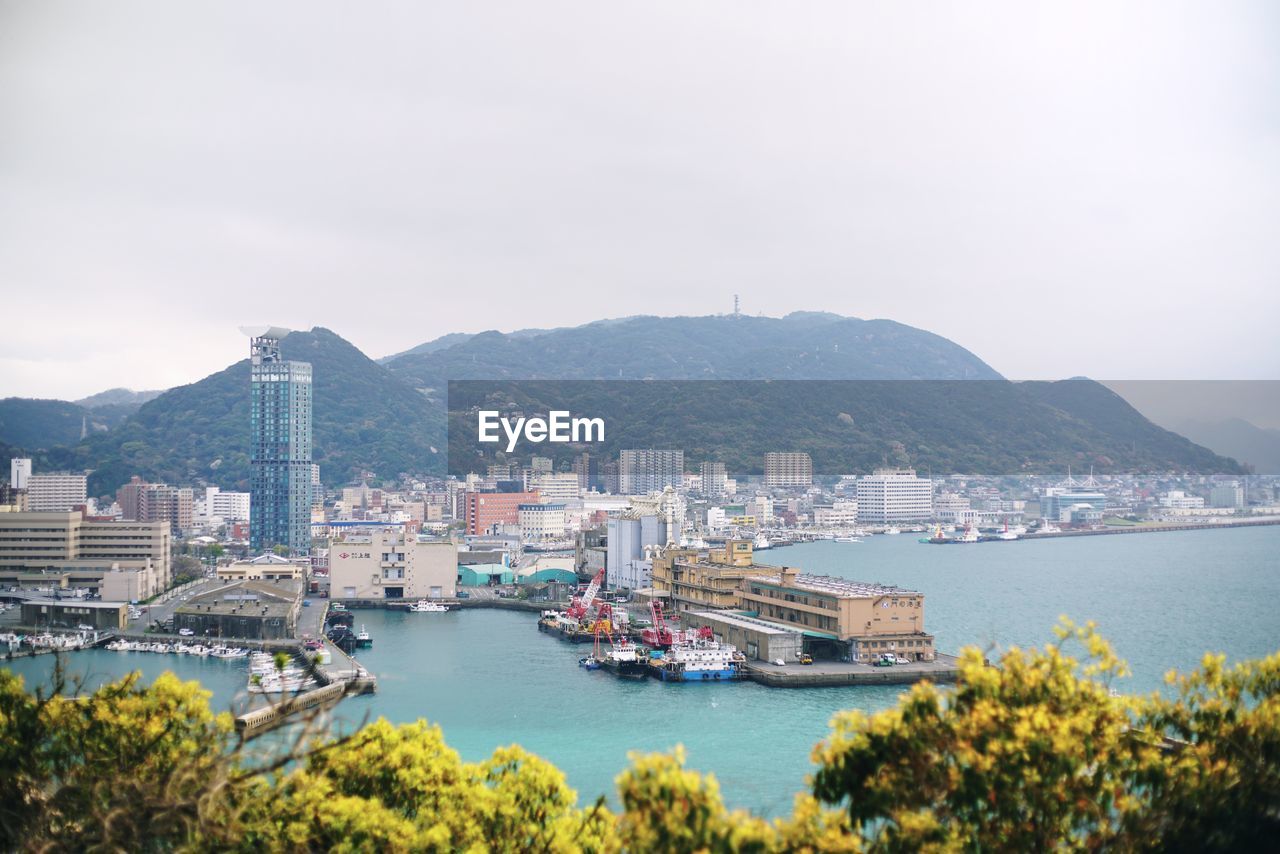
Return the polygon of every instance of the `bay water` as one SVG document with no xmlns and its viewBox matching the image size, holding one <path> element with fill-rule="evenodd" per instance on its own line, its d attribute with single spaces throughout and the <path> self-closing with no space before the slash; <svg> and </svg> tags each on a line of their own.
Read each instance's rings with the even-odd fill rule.
<svg viewBox="0 0 1280 854">
<path fill-rule="evenodd" d="M 629 751 L 663 751 L 683 744 L 691 768 L 716 774 L 728 804 L 770 816 L 787 812 L 811 769 L 810 750 L 826 734 L 831 716 L 840 709 L 878 710 L 894 704 L 901 688 L 887 686 L 773 690 L 753 683 L 689 685 L 626 681 L 576 667 L 586 650 L 537 631 L 534 613 L 476 609 L 434 615 L 375 610 L 356 611 L 356 626 L 366 626 L 375 644 L 358 657 L 379 678 L 377 695 L 344 700 L 337 708 L 335 725 L 348 728 L 378 716 L 400 723 L 424 718 L 442 726 L 447 742 L 468 760 L 481 760 L 499 745 L 517 743 L 561 767 L 583 802 L 614 793 L 614 778 L 626 765 Z M 1232 662 L 1280 651 L 1280 526 L 940 546 L 917 543 L 917 535 L 877 536 L 855 544 L 819 542 L 758 552 L 757 561 L 840 577 L 893 584 L 921 591 L 926 597 L 925 624 L 942 652 L 976 644 L 993 657 L 1010 645 L 1037 646 L 1050 641 L 1058 615 L 1096 621 L 1134 673 L 1115 687 L 1128 693 L 1159 690 L 1166 670 L 1195 668 L 1204 652 L 1223 652 Z M 135 669 L 149 680 L 167 669 L 205 685 L 218 708 L 244 708 L 247 676 L 244 662 L 94 650 L 69 656 L 70 671 L 84 676 L 89 687 Z M 48 680 L 52 655 L 6 662 L 32 686 Z"/>
</svg>

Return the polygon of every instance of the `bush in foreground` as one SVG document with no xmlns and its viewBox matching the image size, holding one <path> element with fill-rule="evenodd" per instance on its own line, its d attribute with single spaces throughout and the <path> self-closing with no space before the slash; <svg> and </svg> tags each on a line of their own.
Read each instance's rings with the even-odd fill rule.
<svg viewBox="0 0 1280 854">
<path fill-rule="evenodd" d="M 1227 669 L 1220 657 L 1207 656 L 1197 672 L 1171 679 L 1170 696 L 1118 697 L 1108 687 L 1126 668 L 1092 628 L 1063 624 L 1058 642 L 1041 650 L 1010 650 L 991 668 L 976 649 L 964 651 L 959 684 L 949 691 L 921 683 L 904 694 L 896 708 L 875 714 L 840 713 L 829 739 L 815 747 L 812 792 L 797 795 L 792 815 L 771 821 L 725 808 L 715 778 L 684 769 L 682 754 L 637 756 L 617 779 L 620 811 L 598 802 L 580 807 L 558 768 L 512 745 L 481 763 L 465 763 L 425 721 L 396 727 L 381 719 L 338 741 L 306 743 L 275 757 L 262 757 L 236 740 L 229 716 L 212 714 L 205 690 L 167 675 L 144 688 L 135 674 L 81 698 L 28 693 L 14 675 L 0 670 L 0 848 L 140 850 L 783 851 L 1149 849 L 1244 850 L 1268 848 L 1280 835 L 1280 654 Z M 1078 643 L 1083 661 L 1066 653 Z"/>
</svg>

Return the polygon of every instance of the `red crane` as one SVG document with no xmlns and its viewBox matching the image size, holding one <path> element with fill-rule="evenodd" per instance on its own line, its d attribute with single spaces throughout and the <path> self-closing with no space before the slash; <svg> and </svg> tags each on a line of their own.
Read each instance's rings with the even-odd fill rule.
<svg viewBox="0 0 1280 854">
<path fill-rule="evenodd" d="M 648 646 L 655 648 L 669 648 L 673 640 L 673 632 L 666 623 L 661 602 L 654 598 L 650 603 L 652 626 L 642 631 L 642 641 Z"/>
<path fill-rule="evenodd" d="M 601 569 L 593 578 L 584 594 L 580 597 L 574 596 L 565 613 L 569 616 L 579 620 L 586 616 L 598 593 L 604 578 L 605 570 Z"/>
</svg>

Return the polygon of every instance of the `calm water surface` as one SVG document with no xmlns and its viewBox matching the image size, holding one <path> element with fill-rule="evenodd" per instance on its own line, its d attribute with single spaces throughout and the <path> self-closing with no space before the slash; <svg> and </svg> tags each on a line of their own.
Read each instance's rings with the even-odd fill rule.
<svg viewBox="0 0 1280 854">
<path fill-rule="evenodd" d="M 497 746 L 515 742 L 559 765 L 584 801 L 611 792 L 630 750 L 653 751 L 684 744 L 690 767 L 716 773 L 728 803 L 768 814 L 786 812 L 811 769 L 809 751 L 825 734 L 832 714 L 842 708 L 881 709 L 895 702 L 895 688 L 768 689 L 754 684 L 678 685 L 626 682 L 575 667 L 583 650 L 537 632 L 533 614 L 484 610 L 440 615 L 363 611 L 356 615 L 374 637 L 375 647 L 359 657 L 380 678 L 377 696 L 344 700 L 338 713 L 348 724 L 379 715 L 401 723 L 423 717 L 442 725 L 447 741 L 469 761 L 484 758 Z M 1095 620 L 1135 671 L 1121 690 L 1153 691 L 1168 668 L 1193 668 L 1205 651 L 1222 651 L 1234 660 L 1261 656 L 1280 648 L 1280 527 L 1271 527 L 937 547 L 917 543 L 915 534 L 873 537 L 860 544 L 815 543 L 760 552 L 759 560 L 814 572 L 911 587 L 926 594 L 926 625 L 944 652 L 972 643 L 989 649 L 1046 643 L 1059 615 Z M 71 666 L 95 682 L 138 668 L 150 679 L 167 669 L 205 684 L 220 708 L 244 703 L 244 663 L 94 650 L 72 656 Z M 43 656 L 11 663 L 30 682 L 46 678 L 53 657 Z"/>
</svg>

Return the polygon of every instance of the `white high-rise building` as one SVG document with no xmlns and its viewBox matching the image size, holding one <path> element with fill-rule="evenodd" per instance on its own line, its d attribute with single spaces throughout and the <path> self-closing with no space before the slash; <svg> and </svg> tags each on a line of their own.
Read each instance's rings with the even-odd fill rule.
<svg viewBox="0 0 1280 854">
<path fill-rule="evenodd" d="M 932 482 L 928 479 L 919 478 L 913 469 L 879 469 L 871 475 L 860 478 L 857 483 L 857 514 L 860 522 L 868 524 L 879 524 L 928 521 L 932 516 Z"/>
<path fill-rule="evenodd" d="M 87 476 L 82 474 L 57 473 L 53 474 L 32 474 L 27 478 L 28 504 L 30 512 L 64 512 L 72 510 L 75 506 L 86 504 L 87 494 Z"/>
<path fill-rule="evenodd" d="M 808 486 L 812 484 L 812 461 L 809 453 L 799 452 L 770 452 L 765 455 L 764 480 L 766 487 Z"/>
<path fill-rule="evenodd" d="M 28 482 L 32 472 L 32 460 L 28 458 L 12 458 L 11 463 L 9 485 L 15 489 L 24 489 L 28 488 Z"/>
<path fill-rule="evenodd" d="M 581 490 L 579 478 L 577 474 L 571 472 L 558 474 L 546 472 L 531 475 L 529 484 L 531 489 L 536 490 L 539 494 L 539 499 L 543 501 L 562 502 L 576 499 L 580 496 Z"/>
<path fill-rule="evenodd" d="M 204 504 L 204 517 L 209 518 L 218 517 L 226 521 L 242 521 L 250 519 L 251 505 L 251 493 L 243 492 L 225 492 L 216 487 L 207 487 Z"/>
<path fill-rule="evenodd" d="M 700 490 L 703 495 L 713 499 L 723 497 L 726 493 L 726 483 L 727 477 L 725 465 L 721 462 L 702 462 L 700 469 L 701 479 Z"/>
<path fill-rule="evenodd" d="M 669 486 L 679 488 L 683 483 L 684 458 L 682 450 L 648 449 L 625 449 L 620 452 L 619 491 L 624 495 L 642 495 L 654 492 L 660 492 Z"/>
</svg>

